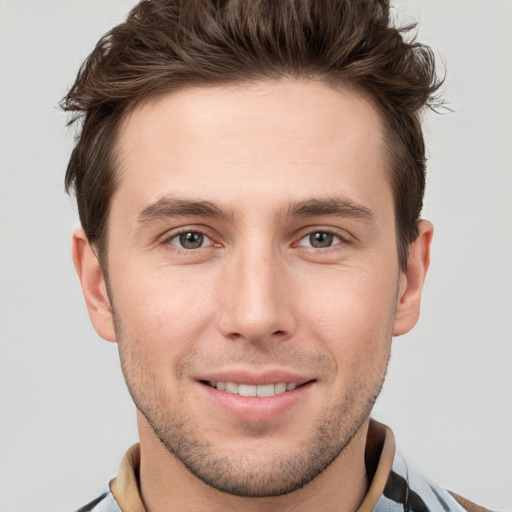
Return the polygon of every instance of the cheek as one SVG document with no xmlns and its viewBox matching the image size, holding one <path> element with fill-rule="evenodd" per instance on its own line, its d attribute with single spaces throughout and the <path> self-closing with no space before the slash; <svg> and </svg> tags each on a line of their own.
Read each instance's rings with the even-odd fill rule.
<svg viewBox="0 0 512 512">
<path fill-rule="evenodd" d="M 394 317 L 397 280 L 391 276 L 373 272 L 344 269 L 346 270 L 334 273 L 324 279 L 317 277 L 314 292 L 301 294 L 303 326 L 309 331 L 312 338 L 320 340 L 334 356 L 340 365 L 347 369 L 354 368 L 371 360 L 386 359 L 390 348 L 392 326 Z"/>
<path fill-rule="evenodd" d="M 129 333 L 129 339 L 138 344 L 137 351 L 144 347 L 147 353 L 156 354 L 155 363 L 159 357 L 167 362 L 171 359 L 181 359 L 189 352 L 194 351 L 201 338 L 208 334 L 214 316 L 211 283 L 204 279 L 198 279 L 184 272 L 179 272 L 170 268 L 145 273 L 138 264 L 131 268 L 118 268 L 111 279 L 114 310 L 124 333 Z M 116 276 L 131 275 L 131 279 L 116 280 Z M 123 336 L 123 340 L 128 344 L 127 336 Z"/>
<path fill-rule="evenodd" d="M 398 289 L 398 269 L 396 272 L 390 271 L 390 267 L 381 268 L 374 266 L 373 268 L 349 267 L 337 269 L 335 268 L 328 272 L 322 271 L 311 273 L 306 281 L 298 280 L 298 286 L 303 304 L 302 308 L 304 312 L 312 310 L 321 317 L 325 316 L 326 323 L 338 322 L 338 328 L 357 323 L 368 324 L 369 329 L 373 323 L 381 326 L 384 319 L 388 320 L 391 309 L 393 310 Z"/>
</svg>

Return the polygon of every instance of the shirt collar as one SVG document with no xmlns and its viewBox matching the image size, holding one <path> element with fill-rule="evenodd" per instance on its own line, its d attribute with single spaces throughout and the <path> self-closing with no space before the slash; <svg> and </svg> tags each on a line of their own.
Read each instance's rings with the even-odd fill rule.
<svg viewBox="0 0 512 512">
<path fill-rule="evenodd" d="M 371 512 L 375 507 L 385 488 L 392 466 L 396 450 L 394 437 L 390 428 L 374 420 L 370 420 L 365 453 L 365 460 L 371 484 L 357 512 Z M 117 478 L 113 479 L 110 483 L 110 489 L 118 504 L 123 512 L 146 512 L 142 501 L 138 479 L 140 462 L 140 447 L 138 442 L 128 450 L 122 460 Z"/>
</svg>

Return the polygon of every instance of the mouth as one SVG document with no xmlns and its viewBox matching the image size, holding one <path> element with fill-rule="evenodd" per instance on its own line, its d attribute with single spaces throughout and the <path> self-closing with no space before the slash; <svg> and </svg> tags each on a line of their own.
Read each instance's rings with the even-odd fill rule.
<svg viewBox="0 0 512 512">
<path fill-rule="evenodd" d="M 219 381 L 202 381 L 202 383 L 215 389 L 229 393 L 246 397 L 258 397 L 262 398 L 266 397 L 270 397 L 281 394 L 294 390 L 312 381 L 300 383 L 301 382 L 283 382 L 272 384 L 253 384 Z"/>
<path fill-rule="evenodd" d="M 283 372 L 274 372 L 281 374 L 271 376 L 270 373 L 257 375 L 238 372 L 233 372 L 229 377 L 225 371 L 225 375 L 218 375 L 217 380 L 211 380 L 213 375 L 197 380 L 204 392 L 207 403 L 213 404 L 216 410 L 247 423 L 260 424 L 275 421 L 281 418 L 290 417 L 289 413 L 299 407 L 310 399 L 312 390 L 317 380 L 298 377 L 297 375 L 287 375 Z"/>
</svg>

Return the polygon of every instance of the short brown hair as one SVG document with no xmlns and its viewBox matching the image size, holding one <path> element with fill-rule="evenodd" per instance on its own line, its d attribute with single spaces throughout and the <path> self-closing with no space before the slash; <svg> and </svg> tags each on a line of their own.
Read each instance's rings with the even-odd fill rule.
<svg viewBox="0 0 512 512">
<path fill-rule="evenodd" d="M 386 127 L 387 147 L 391 164 L 391 183 L 394 195 L 398 253 L 401 269 L 407 266 L 408 245 L 418 236 L 417 225 L 422 208 L 425 185 L 425 149 L 420 119 L 422 108 L 435 105 L 435 93 L 442 82 L 436 77 L 433 52 L 429 48 L 406 36 L 415 26 L 396 28 L 391 24 L 389 0 L 144 0 L 132 9 L 125 21 L 103 36 L 81 67 L 74 85 L 61 103 L 63 110 L 75 113 L 70 122 L 82 119 L 81 130 L 68 165 L 65 182 L 67 192 L 74 188 L 82 225 L 90 242 L 97 245 L 101 262 L 106 244 L 107 223 L 110 201 L 118 182 L 114 152 L 117 130 L 126 113 L 142 101 L 189 86 L 203 86 L 287 78 L 303 78 L 321 81 L 333 87 L 355 89 L 370 99 L 380 112 Z"/>
</svg>

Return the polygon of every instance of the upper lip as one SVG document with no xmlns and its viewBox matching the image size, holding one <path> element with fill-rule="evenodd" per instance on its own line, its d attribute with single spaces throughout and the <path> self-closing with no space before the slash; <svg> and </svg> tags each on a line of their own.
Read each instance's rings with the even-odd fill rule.
<svg viewBox="0 0 512 512">
<path fill-rule="evenodd" d="M 259 371 L 239 369 L 224 369 L 205 373 L 196 378 L 200 381 L 229 382 L 233 382 L 241 384 L 258 385 L 284 383 L 293 383 L 302 384 L 315 379 L 292 371 L 279 369 L 271 369 Z"/>
</svg>

